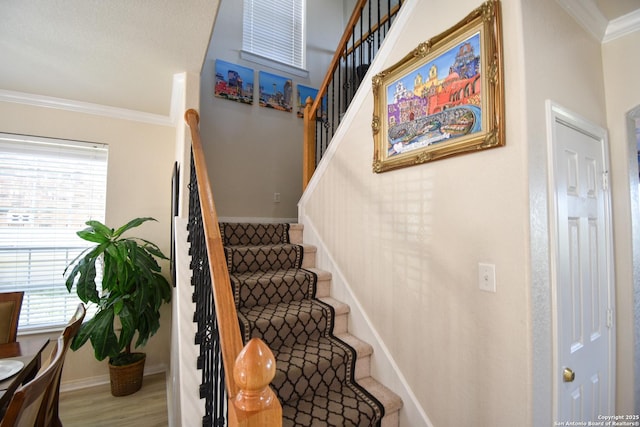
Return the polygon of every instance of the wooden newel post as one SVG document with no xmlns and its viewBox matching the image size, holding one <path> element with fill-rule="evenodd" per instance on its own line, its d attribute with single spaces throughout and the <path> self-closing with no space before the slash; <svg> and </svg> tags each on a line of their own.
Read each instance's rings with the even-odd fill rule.
<svg viewBox="0 0 640 427">
<path fill-rule="evenodd" d="M 282 427 L 282 409 L 277 397 L 269 385 L 275 375 L 276 366 L 273 354 L 266 344 L 258 338 L 252 338 L 237 357 L 233 371 L 233 375 L 239 391 L 236 396 L 229 399 L 229 427 Z"/>
<path fill-rule="evenodd" d="M 304 120 L 303 125 L 304 129 L 303 142 L 303 181 L 302 186 L 303 192 L 315 171 L 315 154 L 316 150 L 315 131 L 316 122 L 315 118 L 316 114 L 312 112 L 312 107 L 313 101 L 311 97 L 307 97 L 305 101 L 304 116 Z"/>
</svg>

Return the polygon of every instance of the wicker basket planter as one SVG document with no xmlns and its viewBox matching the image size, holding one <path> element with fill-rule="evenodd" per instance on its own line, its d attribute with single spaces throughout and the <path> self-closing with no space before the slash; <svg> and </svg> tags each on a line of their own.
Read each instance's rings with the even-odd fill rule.
<svg viewBox="0 0 640 427">
<path fill-rule="evenodd" d="M 142 353 L 135 353 L 142 355 L 141 359 L 131 364 L 122 366 L 115 366 L 110 363 L 109 364 L 111 391 L 113 396 L 124 396 L 132 394 L 138 391 L 142 386 L 144 367 L 146 358 L 146 354 Z"/>
</svg>

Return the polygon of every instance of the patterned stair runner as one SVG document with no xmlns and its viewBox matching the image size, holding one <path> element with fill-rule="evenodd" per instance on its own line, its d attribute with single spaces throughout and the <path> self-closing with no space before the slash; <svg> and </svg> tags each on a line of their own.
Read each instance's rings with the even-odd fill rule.
<svg viewBox="0 0 640 427">
<path fill-rule="evenodd" d="M 379 426 L 384 413 L 383 406 L 356 382 L 354 377 L 356 354 L 354 349 L 333 336 L 334 311 L 332 307 L 315 298 L 317 277 L 313 272 L 301 268 L 304 252 L 302 246 L 289 243 L 289 224 L 263 224 L 221 223 L 220 228 L 228 264 L 244 342 L 253 337 L 259 337 L 269 346 L 276 358 L 277 373 L 271 384 L 283 407 L 283 426 Z"/>
</svg>

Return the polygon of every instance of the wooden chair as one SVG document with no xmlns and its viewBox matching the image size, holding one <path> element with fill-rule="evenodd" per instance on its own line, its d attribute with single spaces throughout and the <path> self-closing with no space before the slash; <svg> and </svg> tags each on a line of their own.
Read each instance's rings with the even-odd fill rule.
<svg viewBox="0 0 640 427">
<path fill-rule="evenodd" d="M 68 323 L 58 339 L 52 352 L 52 357 L 56 352 L 58 347 L 62 347 L 62 360 L 52 382 L 51 383 L 42 402 L 35 426 L 38 427 L 63 427 L 59 415 L 59 404 L 60 382 L 66 353 L 73 339 L 78 332 L 81 326 L 86 313 L 85 307 L 81 302 L 77 308 L 75 313 Z"/>
<path fill-rule="evenodd" d="M 0 423 L 0 427 L 34 427 L 42 403 L 46 397 L 47 391 L 54 380 L 57 371 L 61 368 L 63 360 L 63 339 L 61 337 L 50 358 L 50 363 L 39 372 L 34 379 L 19 387 L 14 394 Z"/>
<path fill-rule="evenodd" d="M 0 344 L 16 342 L 18 323 L 24 293 L 22 290 L 17 292 L 8 292 L 0 293 Z"/>
</svg>

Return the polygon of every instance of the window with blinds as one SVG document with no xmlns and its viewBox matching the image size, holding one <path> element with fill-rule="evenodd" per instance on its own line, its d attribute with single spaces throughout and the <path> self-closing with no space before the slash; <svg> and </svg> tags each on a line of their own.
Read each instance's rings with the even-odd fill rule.
<svg viewBox="0 0 640 427">
<path fill-rule="evenodd" d="M 292 66 L 303 69 L 305 65 L 304 49 L 305 41 L 304 21 L 306 0 L 244 0 L 243 23 L 243 50 L 250 53 Z"/>
<path fill-rule="evenodd" d="M 86 227 L 85 222 L 90 219 L 104 222 L 106 195 L 107 161 L 107 145 L 0 133 L 0 292 L 20 290 L 25 291 L 19 324 L 20 331 L 52 328 L 66 323 L 73 314 L 79 301 L 74 290 L 70 294 L 65 287 L 63 273 L 67 265 L 90 244 L 77 236 L 75 232 Z"/>
</svg>

